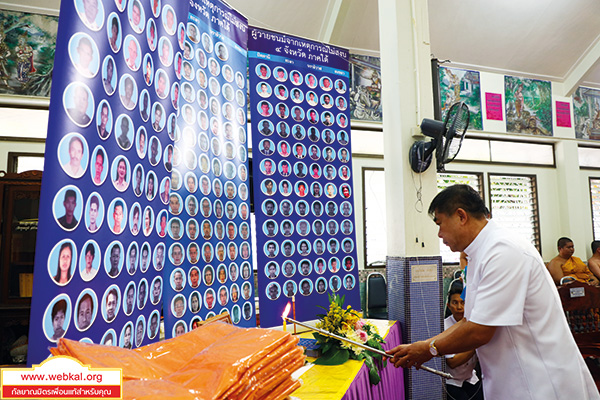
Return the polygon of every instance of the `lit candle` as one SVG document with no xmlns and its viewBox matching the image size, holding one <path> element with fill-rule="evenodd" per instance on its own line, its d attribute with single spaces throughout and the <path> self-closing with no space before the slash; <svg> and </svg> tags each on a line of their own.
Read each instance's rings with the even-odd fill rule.
<svg viewBox="0 0 600 400">
<path fill-rule="evenodd" d="M 283 323 L 283 331 L 286 331 L 287 329 L 287 317 L 289 314 L 291 306 L 292 305 L 288 302 L 286 306 L 282 315 Z"/>
</svg>

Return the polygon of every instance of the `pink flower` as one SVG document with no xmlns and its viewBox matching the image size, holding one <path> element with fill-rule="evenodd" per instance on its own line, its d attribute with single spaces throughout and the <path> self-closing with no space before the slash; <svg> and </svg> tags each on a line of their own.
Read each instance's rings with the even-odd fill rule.
<svg viewBox="0 0 600 400">
<path fill-rule="evenodd" d="M 360 330 L 356 332 L 358 335 L 358 336 L 362 342 L 366 342 L 368 338 L 368 334 L 364 331 Z"/>
<path fill-rule="evenodd" d="M 361 330 L 365 324 L 366 323 L 362 320 L 358 320 L 355 325 L 355 329 L 357 330 Z"/>
</svg>

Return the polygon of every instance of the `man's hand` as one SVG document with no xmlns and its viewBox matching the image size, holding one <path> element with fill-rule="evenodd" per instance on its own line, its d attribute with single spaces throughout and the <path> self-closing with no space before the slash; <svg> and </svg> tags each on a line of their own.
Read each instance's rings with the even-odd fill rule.
<svg viewBox="0 0 600 400">
<path fill-rule="evenodd" d="M 418 369 L 424 363 L 431 359 L 432 356 L 429 350 L 429 341 L 420 341 L 406 345 L 400 345 L 390 350 L 386 351 L 391 356 L 390 362 L 394 364 L 395 367 L 410 368 L 414 366 Z"/>
</svg>

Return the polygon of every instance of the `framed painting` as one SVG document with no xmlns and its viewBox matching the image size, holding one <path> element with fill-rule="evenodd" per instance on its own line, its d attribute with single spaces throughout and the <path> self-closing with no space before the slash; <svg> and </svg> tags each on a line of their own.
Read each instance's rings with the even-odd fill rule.
<svg viewBox="0 0 600 400">
<path fill-rule="evenodd" d="M 350 54 L 350 112 L 352 120 L 382 122 L 381 87 L 381 63 L 379 57 Z"/>
<path fill-rule="evenodd" d="M 463 102 L 468 106 L 471 113 L 471 117 L 469 125 L 469 130 L 483 130 L 482 124 L 481 89 L 479 72 L 454 68 L 443 67 L 439 67 L 440 104 L 440 108 L 442 113 L 442 119 L 445 119 L 447 113 L 451 106 L 458 102 Z"/>
<path fill-rule="evenodd" d="M 58 22 L 59 17 L 6 10 L 0 10 L 0 96 L 7 95 L 26 96 L 30 97 L 49 98 L 52 77 Z"/>
<path fill-rule="evenodd" d="M 585 139 L 600 140 L 600 90 L 583 87 L 579 87 L 573 95 L 573 108 L 575 123 L 575 130 L 576 138 L 581 139 Z"/>
<path fill-rule="evenodd" d="M 505 101 L 507 132 L 512 133 L 521 133 L 534 135 L 549 136 L 553 136 L 552 109 L 552 98 L 551 85 L 549 81 L 515 77 L 506 75 L 504 78 L 505 86 Z"/>
</svg>

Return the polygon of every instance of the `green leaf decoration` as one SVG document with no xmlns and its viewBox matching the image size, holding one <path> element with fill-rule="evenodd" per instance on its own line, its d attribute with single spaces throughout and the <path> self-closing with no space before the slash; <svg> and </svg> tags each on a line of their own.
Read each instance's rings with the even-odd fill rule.
<svg viewBox="0 0 600 400">
<path fill-rule="evenodd" d="M 313 332 L 313 336 L 318 342 L 322 342 L 326 341 L 327 337 L 320 334 L 321 333 Z"/>
<path fill-rule="evenodd" d="M 373 385 L 377 385 L 381 380 L 381 379 L 378 373 L 377 369 L 370 369 L 369 372 L 369 380 L 372 386 Z"/>
<path fill-rule="evenodd" d="M 378 373 L 377 367 L 375 365 L 372 358 L 371 358 L 367 356 L 365 359 L 365 363 L 367 366 L 369 370 L 369 378 L 371 385 L 375 385 L 379 383 L 381 379 Z"/>
<path fill-rule="evenodd" d="M 335 348 L 328 352 L 325 353 L 314 362 L 315 365 L 340 365 L 346 362 L 349 358 L 349 352 L 345 349 Z"/>
<path fill-rule="evenodd" d="M 317 341 L 320 346 L 322 355 L 313 363 L 319 365 L 339 365 L 345 363 L 348 359 L 363 360 L 369 369 L 369 379 L 372 384 L 376 384 L 381 381 L 378 371 L 377 366 L 382 364 L 383 356 L 367 351 L 361 351 L 357 354 L 352 350 L 344 347 L 342 342 L 313 331 L 313 336 Z M 345 329 L 352 329 L 357 330 L 355 327 L 357 322 L 360 321 L 360 315 L 349 307 L 344 309 L 345 296 L 341 296 L 335 293 L 328 293 L 328 297 L 330 304 L 328 308 L 318 306 L 326 311 L 326 314 L 317 314 L 320 319 L 321 326 L 324 326 L 333 333 L 345 336 L 351 335 Z M 376 331 L 376 327 L 366 322 L 362 329 L 371 337 L 367 344 L 377 349 L 382 350 L 381 343 L 385 343 L 382 338 Z"/>
</svg>

